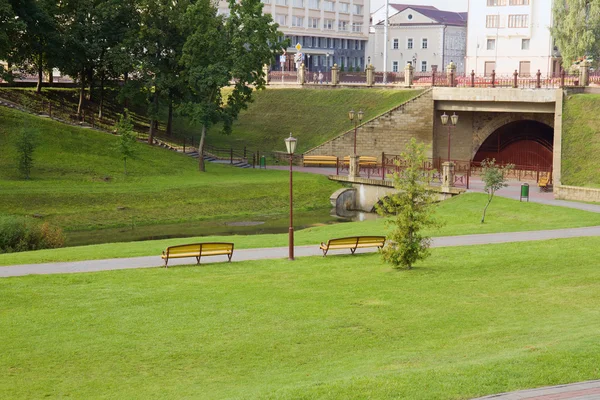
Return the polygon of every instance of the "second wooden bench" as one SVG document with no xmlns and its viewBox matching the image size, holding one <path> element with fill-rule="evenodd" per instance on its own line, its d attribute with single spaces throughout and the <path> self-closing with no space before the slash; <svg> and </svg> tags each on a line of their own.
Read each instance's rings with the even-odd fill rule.
<svg viewBox="0 0 600 400">
<path fill-rule="evenodd" d="M 196 258 L 198 265 L 202 256 L 209 256 L 224 255 L 228 256 L 228 260 L 230 263 L 233 253 L 234 247 L 234 243 L 212 242 L 208 243 L 201 243 L 171 246 L 164 251 L 161 257 L 165 262 L 165 267 L 169 266 L 167 261 L 171 258 L 185 258 L 192 257 Z"/>
<path fill-rule="evenodd" d="M 326 256 L 329 250 L 335 250 L 350 249 L 352 255 L 359 248 L 368 248 L 373 247 L 382 248 L 385 243 L 385 236 L 356 236 L 354 237 L 350 237 L 331 239 L 326 242 L 328 243 L 321 243 L 320 248 L 323 252 L 323 256 Z"/>
</svg>

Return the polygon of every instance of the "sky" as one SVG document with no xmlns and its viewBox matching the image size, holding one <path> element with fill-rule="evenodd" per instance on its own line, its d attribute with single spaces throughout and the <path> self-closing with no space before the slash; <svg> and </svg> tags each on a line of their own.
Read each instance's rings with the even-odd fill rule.
<svg viewBox="0 0 600 400">
<path fill-rule="evenodd" d="M 468 0 L 388 0 L 392 4 L 400 4 L 423 5 L 427 5 L 434 6 L 439 9 L 445 11 L 466 12 Z M 385 0 L 370 0 L 370 12 L 374 12 L 385 4 Z"/>
</svg>

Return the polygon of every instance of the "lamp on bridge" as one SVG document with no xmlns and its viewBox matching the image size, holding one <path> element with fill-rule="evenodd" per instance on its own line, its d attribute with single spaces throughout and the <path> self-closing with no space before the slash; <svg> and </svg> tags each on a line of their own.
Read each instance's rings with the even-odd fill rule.
<svg viewBox="0 0 600 400">
<path fill-rule="evenodd" d="M 289 189 L 290 208 L 289 215 L 290 220 L 289 225 L 289 260 L 294 260 L 294 241 L 293 218 L 293 183 L 292 179 L 293 163 L 293 157 L 296 147 L 297 143 L 297 139 L 293 138 L 291 132 L 289 138 L 286 138 L 285 141 L 286 149 L 289 156 L 290 164 Z"/>
<path fill-rule="evenodd" d="M 364 114 L 362 110 L 361 110 L 357 113 L 356 114 L 354 110 L 350 110 L 348 114 L 349 118 L 351 122 L 354 122 L 354 153 L 353 153 L 356 157 L 357 152 L 356 151 L 357 128 L 358 124 L 362 121 Z"/>
<path fill-rule="evenodd" d="M 452 116 L 448 116 L 444 111 L 444 113 L 441 117 L 442 125 L 444 126 L 448 126 L 448 150 L 447 161 L 449 162 L 451 161 L 450 157 L 451 139 L 451 128 L 453 128 L 457 125 L 458 119 L 458 114 L 457 116 L 454 112 Z M 448 123 L 450 119 L 450 124 L 448 124 Z"/>
</svg>

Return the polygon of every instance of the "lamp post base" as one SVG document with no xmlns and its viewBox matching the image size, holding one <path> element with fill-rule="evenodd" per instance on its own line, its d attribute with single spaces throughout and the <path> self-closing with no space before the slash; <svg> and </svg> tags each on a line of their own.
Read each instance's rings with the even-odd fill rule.
<svg viewBox="0 0 600 400">
<path fill-rule="evenodd" d="M 290 227 L 289 230 L 289 260 L 294 260 L 294 231 L 293 227 Z"/>
</svg>

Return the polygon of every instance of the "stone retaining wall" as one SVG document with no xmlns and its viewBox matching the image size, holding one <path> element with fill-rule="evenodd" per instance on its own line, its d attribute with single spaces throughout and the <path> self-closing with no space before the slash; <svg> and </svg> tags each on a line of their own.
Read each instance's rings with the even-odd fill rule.
<svg viewBox="0 0 600 400">
<path fill-rule="evenodd" d="M 556 199 L 567 200 L 583 201 L 590 202 L 600 202 L 600 189 L 560 185 L 554 186 L 554 194 Z"/>
</svg>

